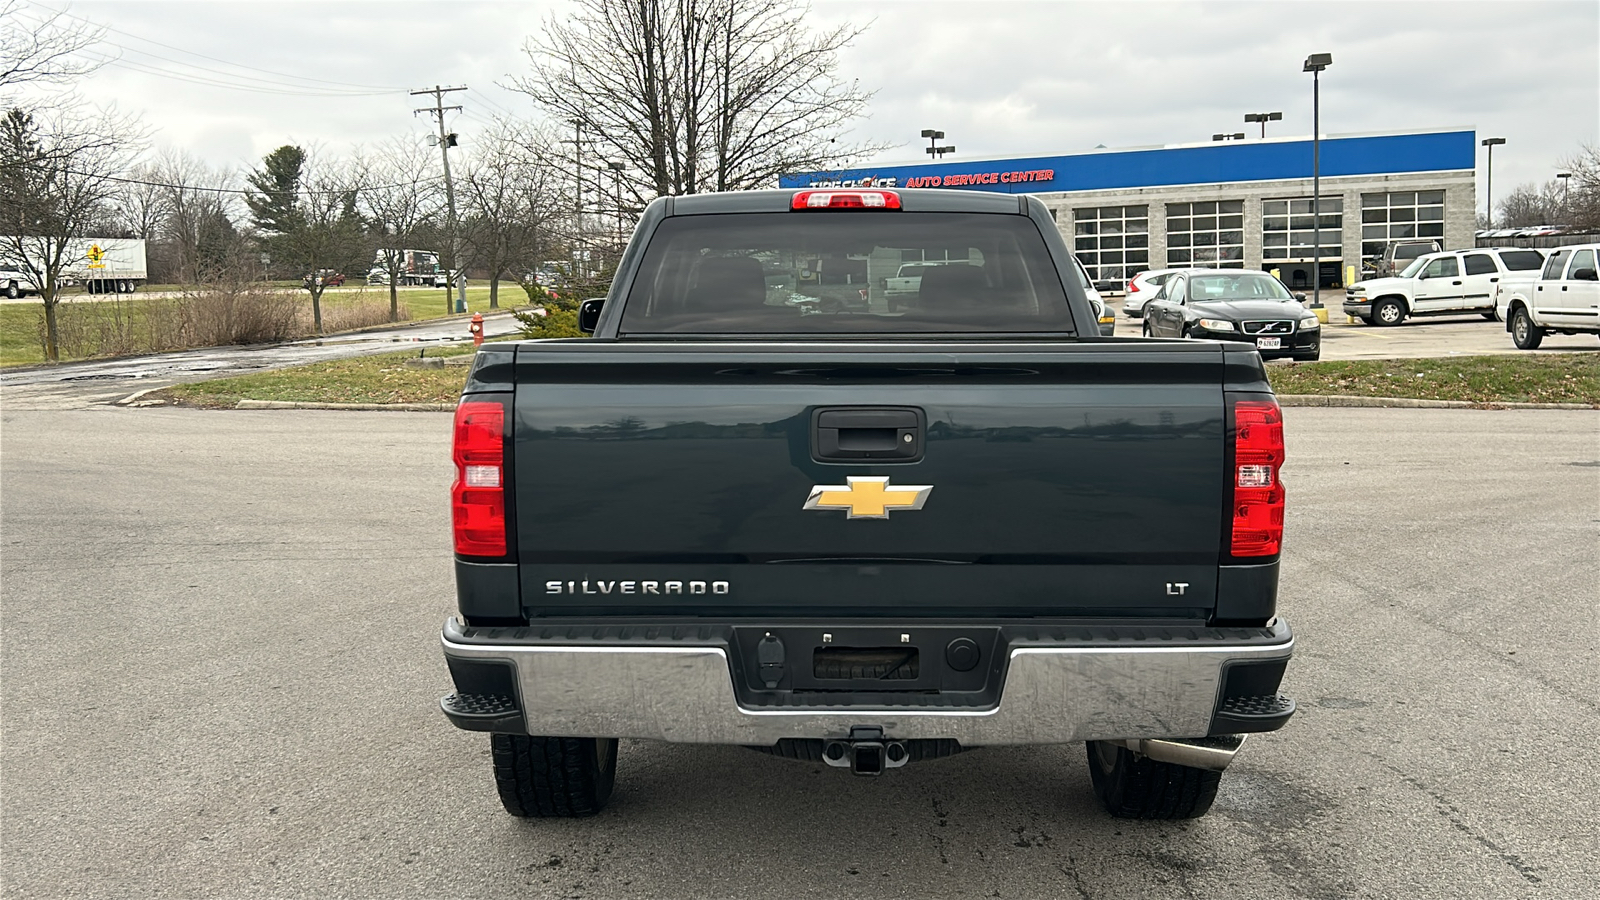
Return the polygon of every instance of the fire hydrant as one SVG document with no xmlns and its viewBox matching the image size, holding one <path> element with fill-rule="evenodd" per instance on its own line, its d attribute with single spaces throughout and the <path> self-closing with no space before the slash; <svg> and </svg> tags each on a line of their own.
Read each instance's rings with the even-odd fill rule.
<svg viewBox="0 0 1600 900">
<path fill-rule="evenodd" d="M 469 328 L 471 335 L 472 333 L 475 350 L 480 347 L 484 339 L 484 330 L 483 317 L 481 313 L 474 313 Z"/>
</svg>

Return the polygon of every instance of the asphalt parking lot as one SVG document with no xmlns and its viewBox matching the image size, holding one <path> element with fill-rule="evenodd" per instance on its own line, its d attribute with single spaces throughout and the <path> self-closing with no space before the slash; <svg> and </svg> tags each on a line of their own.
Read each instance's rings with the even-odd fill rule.
<svg viewBox="0 0 1600 900">
<path fill-rule="evenodd" d="M 1549 335 L 1537 351 L 1517 350 L 1502 322 L 1485 320 L 1478 314 L 1407 320 L 1398 326 L 1386 327 L 1347 324 L 1335 301 L 1329 302 L 1330 324 L 1323 326 L 1322 360 L 1444 357 L 1462 355 L 1545 353 L 1600 351 L 1600 342 L 1594 334 Z M 1117 311 L 1116 337 L 1140 335 L 1141 321 L 1122 314 L 1122 297 L 1111 297 L 1107 304 Z"/>
<path fill-rule="evenodd" d="M 449 416 L 438 414 L 98 409 L 0 412 L 3 615 L 3 822 L 0 876 L 5 897 L 865 897 L 1592 897 L 1600 887 L 1594 748 L 1600 741 L 1595 575 L 1600 524 L 1600 412 L 1288 409 L 1290 507 L 1281 610 L 1296 628 L 1299 648 L 1286 685 L 1302 708 L 1285 730 L 1247 743 L 1207 818 L 1177 825 L 1109 820 L 1092 799 L 1081 747 L 989 748 L 868 780 L 738 749 L 624 742 L 614 804 L 595 820 L 522 822 L 503 815 L 493 794 L 484 736 L 455 732 L 434 706 L 447 687 L 436 631 L 453 606 L 446 517 Z"/>
</svg>

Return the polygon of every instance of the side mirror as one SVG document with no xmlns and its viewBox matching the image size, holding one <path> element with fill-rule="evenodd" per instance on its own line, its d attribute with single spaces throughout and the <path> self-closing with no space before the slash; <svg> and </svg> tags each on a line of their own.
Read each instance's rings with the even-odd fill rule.
<svg viewBox="0 0 1600 900">
<path fill-rule="evenodd" d="M 1294 292 L 1292 295 L 1295 301 L 1304 302 L 1307 298 L 1306 294 L 1302 292 Z"/>
<path fill-rule="evenodd" d="M 1586 267 L 1574 270 L 1571 276 L 1572 280 L 1583 281 L 1596 281 L 1600 279 L 1597 275 L 1597 269 Z"/>
<path fill-rule="evenodd" d="M 605 302 L 605 297 L 584 300 L 580 304 L 578 310 L 578 329 L 586 334 L 593 334 L 596 329 L 603 306 Z"/>
</svg>

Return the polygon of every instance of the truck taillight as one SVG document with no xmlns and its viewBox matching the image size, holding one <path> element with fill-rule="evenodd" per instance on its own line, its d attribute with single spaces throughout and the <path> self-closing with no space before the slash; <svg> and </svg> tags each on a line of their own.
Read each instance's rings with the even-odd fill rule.
<svg viewBox="0 0 1600 900">
<path fill-rule="evenodd" d="M 1280 470 L 1285 457 L 1285 448 L 1281 409 L 1273 400 L 1238 400 L 1233 407 L 1235 441 L 1234 445 L 1233 502 L 1231 554 L 1236 557 L 1271 556 L 1280 553 L 1284 522 L 1285 494 L 1280 481 Z"/>
<path fill-rule="evenodd" d="M 507 553 L 504 456 L 505 408 L 498 402 L 467 401 L 457 407 L 454 423 L 453 456 L 456 468 L 456 478 L 452 488 L 452 510 L 455 551 L 462 555 L 503 557 Z"/>
<path fill-rule="evenodd" d="M 790 210 L 852 209 L 886 209 L 897 210 L 902 207 L 898 193 L 886 190 L 809 190 L 794 193 Z"/>
</svg>

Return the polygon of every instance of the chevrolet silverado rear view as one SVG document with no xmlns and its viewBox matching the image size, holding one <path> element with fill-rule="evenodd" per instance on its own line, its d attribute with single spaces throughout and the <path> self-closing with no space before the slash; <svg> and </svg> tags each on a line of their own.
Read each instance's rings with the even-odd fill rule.
<svg viewBox="0 0 1600 900">
<path fill-rule="evenodd" d="M 1094 790 L 1113 816 L 1175 819 L 1203 815 L 1245 734 L 1281 728 L 1295 706 L 1278 692 L 1294 641 L 1275 604 L 1284 507 L 1282 419 L 1255 349 L 1235 343 L 1102 338 L 1058 231 L 1038 199 L 995 194 L 864 190 L 746 192 L 657 199 L 645 212 L 606 298 L 584 302 L 579 314 L 591 338 L 486 344 L 474 364 L 455 419 L 453 507 L 459 615 L 446 621 L 442 643 L 455 689 L 441 704 L 455 726 L 490 733 L 495 781 L 506 810 L 517 816 L 584 816 L 601 810 L 615 787 L 618 738 L 738 745 L 868 776 L 986 746 L 1085 743 Z"/>
</svg>

